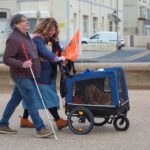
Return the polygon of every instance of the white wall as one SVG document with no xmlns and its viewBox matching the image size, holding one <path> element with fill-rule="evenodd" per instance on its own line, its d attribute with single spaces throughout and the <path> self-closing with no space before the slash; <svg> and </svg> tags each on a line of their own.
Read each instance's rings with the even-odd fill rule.
<svg viewBox="0 0 150 150">
<path fill-rule="evenodd" d="M 138 10 L 138 4 L 137 0 L 131 0 L 133 1 L 129 0 L 124 0 L 124 34 L 126 35 L 135 34 L 136 30 L 135 28 L 137 27 Z"/>
<path fill-rule="evenodd" d="M 142 47 L 146 48 L 148 43 L 150 44 L 150 36 L 133 36 L 133 43 L 134 47 L 141 47 L 144 48 Z M 124 36 L 126 43 L 126 47 L 130 47 L 130 36 Z"/>
<path fill-rule="evenodd" d="M 49 1 L 49 7 L 52 3 L 52 17 L 54 17 L 57 21 L 59 25 L 60 29 L 60 40 L 64 40 L 63 41 L 67 39 L 67 31 L 69 27 L 67 25 L 67 14 L 68 16 L 67 11 L 67 0 L 62 0 L 62 1 L 60 4 L 60 0 L 53 0 L 53 1 L 51 4 Z"/>
<path fill-rule="evenodd" d="M 141 1 L 137 0 L 124 0 L 124 31 L 125 35 L 131 35 L 129 34 L 140 35 L 145 35 L 144 30 L 145 27 L 144 23 L 144 19 L 147 19 L 147 15 L 144 16 L 142 21 L 139 22 L 139 18 L 141 18 L 140 13 L 140 7 L 145 7 L 145 14 L 147 14 L 147 10 L 150 9 L 150 4 L 149 0 L 144 1 L 142 0 Z M 148 25 L 148 28 L 150 28 L 150 25 Z M 149 33 L 150 31 L 150 30 L 146 29 L 148 30 Z"/>
</svg>

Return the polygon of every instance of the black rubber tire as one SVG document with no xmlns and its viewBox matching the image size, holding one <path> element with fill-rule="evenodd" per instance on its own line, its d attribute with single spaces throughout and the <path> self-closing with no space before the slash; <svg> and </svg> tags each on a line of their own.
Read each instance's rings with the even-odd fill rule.
<svg viewBox="0 0 150 150">
<path fill-rule="evenodd" d="M 82 44 L 89 44 L 87 42 L 83 41 Z"/>
<path fill-rule="evenodd" d="M 97 126 L 102 126 L 106 124 L 107 123 L 108 123 L 109 118 L 107 117 L 102 118 L 105 119 L 100 122 L 95 122 L 94 120 L 94 125 Z"/>
<path fill-rule="evenodd" d="M 88 133 L 93 129 L 94 123 L 94 119 L 93 115 L 90 110 L 87 109 L 83 107 L 78 107 L 74 109 L 69 113 L 68 117 L 69 127 L 72 132 L 76 134 L 83 135 Z M 76 115 L 79 111 L 84 112 L 82 113 L 86 114 L 86 118 L 89 123 L 89 126 L 86 130 L 82 131 L 78 131 L 73 124 L 73 122 L 71 118 L 74 116 L 76 116 L 75 113 Z M 76 117 L 79 118 L 79 116 Z"/>
<path fill-rule="evenodd" d="M 123 116 L 119 116 L 115 117 L 113 122 L 114 128 L 118 131 L 126 131 L 129 127 L 130 123 L 127 117 Z"/>
</svg>

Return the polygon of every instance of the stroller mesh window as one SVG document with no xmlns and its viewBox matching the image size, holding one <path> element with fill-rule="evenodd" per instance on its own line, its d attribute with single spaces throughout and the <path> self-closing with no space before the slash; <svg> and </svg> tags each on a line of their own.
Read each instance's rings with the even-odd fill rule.
<svg viewBox="0 0 150 150">
<path fill-rule="evenodd" d="M 99 78 L 97 79 L 92 79 L 88 80 L 76 81 L 74 84 L 74 90 L 73 99 L 73 103 L 84 104 L 101 105 L 111 105 L 111 96 L 109 86 L 109 80 L 104 78 Z"/>
<path fill-rule="evenodd" d="M 118 82 L 119 94 L 119 98 L 121 102 L 121 103 L 125 102 L 126 98 L 125 100 L 125 95 L 124 91 L 125 91 L 123 84 L 123 78 L 122 80 L 123 76 L 121 71 L 116 72 L 118 73 Z"/>
</svg>

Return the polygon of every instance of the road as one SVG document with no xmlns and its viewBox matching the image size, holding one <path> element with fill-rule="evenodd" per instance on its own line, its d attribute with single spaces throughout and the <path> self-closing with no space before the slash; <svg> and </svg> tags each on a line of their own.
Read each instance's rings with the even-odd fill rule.
<svg viewBox="0 0 150 150">
<path fill-rule="evenodd" d="M 135 62 L 140 63 L 138 62 L 149 63 L 150 61 L 150 50 L 144 49 L 145 48 L 130 49 L 124 48 L 124 49 L 117 51 L 113 52 L 109 51 L 103 52 L 105 51 L 98 52 L 100 51 L 83 51 L 81 54 L 81 55 L 77 61 L 78 62 L 106 62 L 107 64 L 107 62 L 111 63 L 109 62 L 118 63 L 137 63 Z"/>
<path fill-rule="evenodd" d="M 122 50 L 116 51 L 94 51 L 96 50 L 90 51 L 85 51 L 83 50 L 78 59 L 77 62 L 106 62 L 111 63 L 109 62 L 118 63 L 133 63 L 140 62 L 149 63 L 150 61 L 150 50 L 148 50 L 144 48 L 123 48 Z M 0 58 L 0 63 L 2 63 L 2 55 Z"/>
</svg>

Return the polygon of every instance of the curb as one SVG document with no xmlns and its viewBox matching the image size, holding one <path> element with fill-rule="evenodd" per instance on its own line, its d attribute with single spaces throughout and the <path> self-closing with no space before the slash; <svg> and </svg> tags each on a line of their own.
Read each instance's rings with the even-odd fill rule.
<svg viewBox="0 0 150 150">
<path fill-rule="evenodd" d="M 129 89 L 150 89 L 150 63 L 76 63 L 75 65 L 77 72 L 81 72 L 85 70 L 86 69 L 92 69 L 90 70 L 105 68 L 115 67 L 118 66 L 123 67 L 126 73 L 126 77 L 127 83 Z M 5 66 L 4 64 L 0 64 L 0 87 L 8 86 L 12 86 L 13 84 L 13 83 L 10 77 L 9 72 L 9 67 Z M 58 79 L 57 86 L 59 89 L 59 79 Z M 60 74 L 58 74 L 58 78 L 61 76 L 60 75 Z"/>
</svg>

